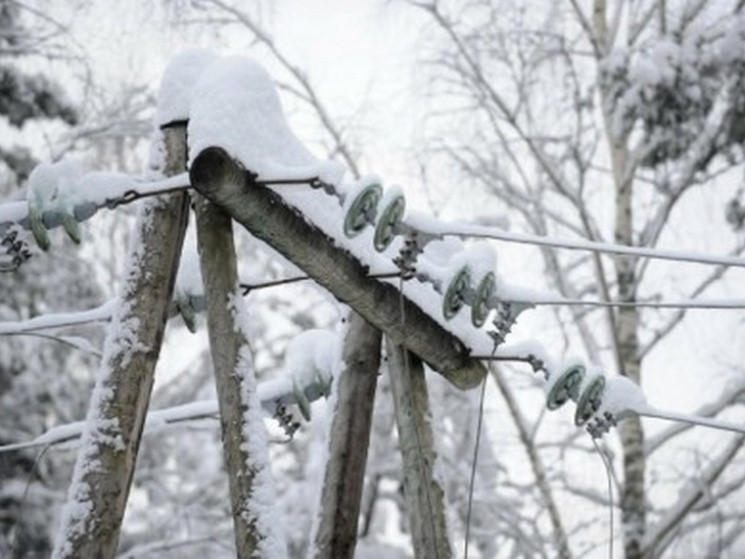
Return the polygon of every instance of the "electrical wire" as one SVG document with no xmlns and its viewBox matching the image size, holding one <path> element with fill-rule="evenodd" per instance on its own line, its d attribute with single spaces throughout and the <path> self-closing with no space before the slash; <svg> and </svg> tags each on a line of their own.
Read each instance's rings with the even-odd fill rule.
<svg viewBox="0 0 745 559">
<path fill-rule="evenodd" d="M 512 233 L 500 229 L 488 227 L 466 225 L 461 227 L 444 227 L 440 230 L 421 231 L 436 237 L 450 236 L 491 239 L 514 243 L 593 252 L 603 254 L 623 255 L 671 261 L 738 267 L 745 267 L 745 259 L 737 257 L 721 256 L 715 256 L 699 253 L 641 247 L 636 247 L 583 240 L 577 240 L 559 239 L 536 235 Z"/>
<path fill-rule="evenodd" d="M 647 308 L 670 309 L 740 309 L 745 308 L 745 299 L 695 300 L 667 301 L 614 301 L 567 299 L 560 298 L 552 299 L 546 298 L 542 300 L 540 296 L 530 300 L 513 300 L 505 299 L 504 302 L 539 306 L 588 306 L 618 308 Z"/>
<path fill-rule="evenodd" d="M 483 420 L 485 395 L 487 380 L 488 375 L 485 375 L 482 384 L 479 401 L 478 416 L 476 431 L 476 437 L 473 454 L 469 485 L 469 490 L 467 504 L 464 550 L 464 559 L 468 559 L 468 554 L 470 535 L 470 526 L 475 479 L 478 455 L 480 444 L 482 424 Z"/>
<path fill-rule="evenodd" d="M 614 537 L 614 506 L 611 468 L 607 456 L 602 451 L 594 437 L 591 438 L 591 439 L 595 448 L 600 456 L 604 466 L 607 478 L 609 501 L 609 551 L 608 549 L 609 559 L 613 559 L 614 555 L 613 547 Z"/>
</svg>

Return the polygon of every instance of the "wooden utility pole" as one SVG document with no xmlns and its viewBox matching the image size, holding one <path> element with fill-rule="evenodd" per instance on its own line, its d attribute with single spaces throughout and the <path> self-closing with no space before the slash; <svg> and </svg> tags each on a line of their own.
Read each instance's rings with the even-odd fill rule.
<svg viewBox="0 0 745 559">
<path fill-rule="evenodd" d="M 357 538 L 358 522 L 370 436 L 375 393 L 381 354 L 381 332 L 367 323 L 360 315 L 352 312 L 349 316 L 349 322 L 343 346 L 343 370 L 336 380 L 336 399 L 329 443 L 329 454 L 323 482 L 319 525 L 315 536 L 313 557 L 320 559 L 353 558 Z"/>
<path fill-rule="evenodd" d="M 86 425 L 53 555 L 57 558 L 113 558 L 116 553 L 121 527 L 153 384 L 155 367 L 159 356 L 181 252 L 188 214 L 188 196 L 184 193 L 176 193 L 145 202 L 138 220 L 135 242 L 119 306 L 109 327 L 99 374 L 91 399 Z M 179 125 L 162 129 L 166 150 L 166 159 L 163 173 L 168 176 L 184 173 L 186 165 L 186 126 Z"/>
<path fill-rule="evenodd" d="M 271 483 L 267 449 L 262 447 L 260 430 L 264 428 L 261 408 L 257 394 L 251 353 L 246 332 L 247 324 L 241 323 L 245 315 L 240 309 L 244 305 L 240 291 L 231 217 L 211 203 L 197 194 L 195 204 L 198 244 L 207 310 L 207 318 L 210 347 L 216 380 L 225 464 L 228 476 L 237 558 L 263 557 L 271 559 L 284 550 L 270 548 L 283 542 L 271 542 L 270 527 L 259 516 L 260 511 L 253 505 L 257 485 Z M 259 456 L 263 450 L 267 456 Z"/>
<path fill-rule="evenodd" d="M 296 210 L 285 204 L 281 197 L 269 189 L 254 182 L 251 176 L 221 148 L 207 148 L 195 157 L 190 168 L 190 180 L 193 187 L 225 211 L 254 235 L 267 243 L 305 271 L 310 276 L 398 344 L 402 343 L 456 386 L 463 389 L 475 387 L 485 376 L 486 370 L 482 363 L 470 357 L 464 344 L 408 299 L 403 299 L 405 320 L 400 320 L 401 297 L 397 287 L 370 277 L 368 269 L 347 252 L 335 246 L 332 239 L 320 230 L 307 222 Z"/>
<path fill-rule="evenodd" d="M 452 551 L 447 531 L 444 490 L 434 478 L 433 471 L 436 454 L 434 448 L 428 394 L 422 361 L 402 346 L 387 338 L 386 343 L 391 388 L 394 401 L 396 420 L 403 463 L 404 492 L 408 508 L 413 547 L 416 557 L 422 559 L 443 559 L 452 557 Z"/>
</svg>

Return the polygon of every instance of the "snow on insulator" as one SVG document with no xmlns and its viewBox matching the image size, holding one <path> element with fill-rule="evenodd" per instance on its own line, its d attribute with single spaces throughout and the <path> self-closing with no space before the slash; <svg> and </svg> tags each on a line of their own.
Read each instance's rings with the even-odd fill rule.
<svg viewBox="0 0 745 559">
<path fill-rule="evenodd" d="M 617 420 L 621 419 L 631 413 L 635 413 L 649 407 L 645 396 L 642 391 L 641 387 L 626 376 L 616 375 L 607 379 L 601 405 L 597 412 L 597 416 L 604 417 L 607 412 Z"/>
<path fill-rule="evenodd" d="M 194 333 L 196 329 L 196 314 L 202 309 L 203 303 L 198 306 L 197 301 L 203 300 L 204 290 L 200 264 L 195 239 L 191 236 L 187 236 L 184 243 L 175 285 L 174 292 L 177 308 L 190 332 Z"/>
<path fill-rule="evenodd" d="M 603 397 L 606 381 L 603 371 L 598 366 L 588 366 L 579 389 L 579 394 L 574 421 L 577 426 L 582 426 L 597 412 L 601 405 Z"/>
<path fill-rule="evenodd" d="M 329 330 L 317 329 L 312 329 L 303 332 L 291 340 L 286 348 L 284 364 L 284 376 L 291 379 L 295 394 L 295 399 L 303 416 L 308 420 L 310 419 L 310 403 L 306 393 L 307 388 L 314 386 L 326 395 L 330 394 L 330 389 L 333 378 L 333 369 L 336 335 Z"/>
<path fill-rule="evenodd" d="M 557 366 L 548 367 L 548 376 L 545 387 L 547 406 L 548 410 L 556 410 L 570 400 L 578 401 L 580 395 L 580 391 L 586 371 L 585 367 L 580 359 L 574 358 L 566 360 Z"/>
<path fill-rule="evenodd" d="M 208 50 L 197 48 L 191 48 L 183 51 L 172 58 L 165 70 L 162 77 L 158 94 L 158 99 L 155 117 L 155 124 L 159 127 L 176 122 L 184 122 L 188 120 L 190 115 L 190 103 L 191 89 L 208 66 L 217 60 L 218 56 Z"/>
<path fill-rule="evenodd" d="M 31 173 L 28 180 L 27 195 L 30 225 L 35 239 L 42 250 L 48 250 L 50 242 L 47 230 L 48 224 L 44 224 L 43 215 L 45 211 L 54 209 L 60 212 L 63 225 L 69 236 L 76 242 L 80 242 L 80 235 L 77 223 L 72 213 L 73 200 L 72 195 L 74 188 L 79 182 L 83 175 L 82 167 L 75 161 L 67 159 L 55 163 L 38 165 Z"/>
<path fill-rule="evenodd" d="M 633 414 L 637 415 L 686 423 L 735 432 L 745 433 L 745 425 L 730 422 L 718 419 L 657 409 L 649 404 L 641 388 L 635 382 L 624 376 L 618 375 L 607 379 L 600 404 L 588 426 L 588 430 L 594 436 L 600 436 L 619 420 Z"/>
<path fill-rule="evenodd" d="M 398 233 L 401 226 L 406 208 L 406 203 L 402 188 L 396 184 L 385 189 L 379 204 L 380 211 L 378 213 L 374 237 L 374 247 L 379 252 L 385 251 L 391 244 Z"/>
</svg>

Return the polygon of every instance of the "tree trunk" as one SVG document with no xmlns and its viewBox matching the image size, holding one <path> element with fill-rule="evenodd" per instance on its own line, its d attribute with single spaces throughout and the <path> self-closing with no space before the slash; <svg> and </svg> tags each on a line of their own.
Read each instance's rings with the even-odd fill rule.
<svg viewBox="0 0 745 559">
<path fill-rule="evenodd" d="M 624 480 L 621 498 L 622 519 L 625 555 L 626 559 L 640 559 L 646 528 L 645 477 L 644 432 L 639 416 L 633 415 L 620 422 L 619 431 L 622 445 Z M 617 138 L 611 131 L 609 117 L 606 117 L 606 128 L 611 154 L 611 164 L 615 187 L 615 243 L 628 246 L 633 246 L 633 179 L 628 170 L 628 155 L 627 138 Z M 622 307 L 617 310 L 615 328 L 610 328 L 616 335 L 614 342 L 620 374 L 627 376 L 637 384 L 641 385 L 641 364 L 638 339 L 639 313 L 637 307 Z M 636 302 L 636 257 L 617 255 L 614 259 L 619 302 Z"/>
<path fill-rule="evenodd" d="M 453 556 L 448 536 L 445 509 L 445 496 L 442 486 L 435 480 L 433 471 L 436 454 L 434 450 L 430 408 L 422 361 L 405 349 L 388 338 L 386 342 L 391 384 L 403 464 L 404 490 L 408 509 L 413 548 L 417 558 L 428 559 L 443 559 Z"/>
<path fill-rule="evenodd" d="M 115 556 L 123 516 L 130 488 L 153 383 L 154 371 L 159 354 L 178 267 L 188 214 L 187 194 L 179 193 L 147 201 L 142 207 L 121 302 L 109 326 L 100 373 L 92 395 L 86 424 L 53 556 L 57 558 L 74 557 L 108 558 Z M 164 174 L 169 177 L 184 172 L 186 160 L 185 125 L 162 129 L 166 150 Z"/>
<path fill-rule="evenodd" d="M 207 310 L 207 318 L 210 346 L 216 381 L 223 442 L 223 452 L 228 475 L 237 557 L 244 559 L 255 557 L 273 559 L 286 555 L 285 543 L 277 531 L 280 527 L 271 510 L 274 506 L 274 492 L 260 402 L 258 398 L 251 354 L 246 333 L 246 313 L 238 282 L 237 266 L 231 218 L 217 207 L 198 195 L 195 204 L 198 244 Z"/>
<path fill-rule="evenodd" d="M 315 538 L 314 558 L 353 558 L 356 544 L 361 499 L 364 481 L 381 350 L 381 332 L 370 325 L 357 313 L 350 313 L 350 323 L 344 342 L 343 358 L 344 369 L 337 380 L 337 395 L 329 445 L 329 453 L 323 485 L 319 526 Z"/>
<path fill-rule="evenodd" d="M 346 251 L 335 246 L 333 240 L 308 222 L 293 208 L 286 205 L 280 196 L 269 189 L 253 182 L 250 176 L 220 148 L 207 148 L 193 160 L 190 171 L 191 184 L 201 193 L 222 208 L 254 235 L 266 242 L 360 314 L 371 324 L 392 338 L 395 343 L 403 343 L 459 388 L 475 387 L 487 373 L 482 363 L 469 357 L 467 349 L 459 339 L 441 327 L 438 323 L 407 299 L 403 299 L 405 320 L 401 323 L 401 298 L 398 289 L 392 285 L 370 277 L 368 269 Z M 337 203 L 329 198 L 329 204 Z"/>
<path fill-rule="evenodd" d="M 641 559 L 643 542 L 646 530 L 644 434 L 641 422 L 636 414 L 623 420 L 619 427 L 623 456 L 624 482 L 621 497 L 621 504 L 624 548 L 626 559 Z M 629 167 L 628 133 L 622 133 L 614 130 L 609 95 L 601 86 L 600 93 L 602 102 L 605 132 L 609 147 L 611 167 L 615 190 L 615 243 L 628 246 L 633 246 L 633 173 Z M 637 384 L 641 384 L 641 364 L 638 339 L 639 313 L 637 307 L 621 307 L 611 318 L 610 330 L 613 334 L 613 340 L 619 373 L 627 376 Z M 619 255 L 614 257 L 614 263 L 618 288 L 618 301 L 634 303 L 636 295 L 636 257 Z M 593 8 L 593 24 L 600 57 L 605 55 L 609 48 L 609 41 L 605 0 L 595 0 Z"/>
</svg>

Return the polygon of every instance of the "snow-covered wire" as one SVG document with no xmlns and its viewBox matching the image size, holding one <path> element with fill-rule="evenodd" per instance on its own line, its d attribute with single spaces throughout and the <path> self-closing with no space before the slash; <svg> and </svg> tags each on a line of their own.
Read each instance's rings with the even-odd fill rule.
<svg viewBox="0 0 745 559">
<path fill-rule="evenodd" d="M 722 256 L 714 256 L 695 252 L 667 250 L 657 248 L 637 247 L 583 240 L 574 240 L 527 234 L 509 232 L 499 228 L 465 224 L 443 224 L 436 221 L 418 218 L 412 224 L 409 217 L 405 222 L 407 226 L 413 229 L 435 237 L 443 237 L 450 236 L 492 239 L 506 242 L 593 252 L 641 257 L 653 259 L 737 267 L 745 267 L 745 259 L 736 257 Z"/>
<path fill-rule="evenodd" d="M 504 300 L 510 303 L 521 303 L 539 306 L 587 306 L 621 308 L 646 308 L 669 309 L 740 309 L 745 308 L 745 299 L 687 299 L 675 301 L 610 301 L 555 298 L 539 298 L 522 300 L 516 299 Z"/>
<path fill-rule="evenodd" d="M 112 184 L 103 184 L 107 176 L 115 174 L 104 174 L 81 193 L 75 193 L 81 198 L 72 206 L 72 214 L 81 221 L 88 219 L 100 209 L 105 208 L 114 208 L 124 204 L 128 204 L 145 197 L 160 195 L 188 189 L 190 185 L 187 172 L 163 180 L 155 181 L 139 181 L 125 175 L 116 174 L 116 179 Z M 4 234 L 7 230 L 17 223 L 27 230 L 31 227 L 28 219 L 29 207 L 26 201 L 16 201 L 0 204 L 0 234 Z M 57 208 L 50 208 L 43 212 L 44 223 L 49 228 L 61 225 L 62 211 Z"/>
</svg>

